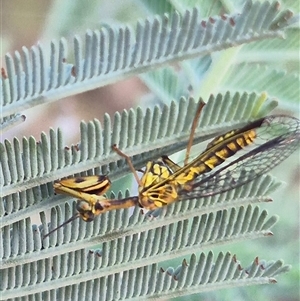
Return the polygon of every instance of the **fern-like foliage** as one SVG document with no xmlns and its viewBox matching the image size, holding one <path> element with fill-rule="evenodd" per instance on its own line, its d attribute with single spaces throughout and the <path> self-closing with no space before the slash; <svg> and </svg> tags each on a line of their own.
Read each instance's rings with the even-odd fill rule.
<svg viewBox="0 0 300 301">
<path fill-rule="evenodd" d="M 242 12 L 226 17 L 216 17 L 205 20 L 199 19 L 199 9 L 188 10 L 182 15 L 175 13 L 170 17 L 157 17 L 137 23 L 134 31 L 126 25 L 117 29 L 106 27 L 98 31 L 87 31 L 84 44 L 79 36 L 74 37 L 73 55 L 75 59 L 74 64 L 66 62 L 67 58 L 67 43 L 63 38 L 59 44 L 51 43 L 50 50 L 40 45 L 31 49 L 23 48 L 23 54 L 16 52 L 13 56 L 6 54 L 7 78 L 1 79 L 3 102 L 2 116 L 4 117 L 14 114 L 31 106 L 31 101 L 40 104 L 99 87 L 133 75 L 148 71 L 163 64 L 195 57 L 241 44 L 269 38 L 282 37 L 282 30 L 287 24 L 292 15 L 289 11 L 278 11 L 278 4 L 264 4 L 247 2 Z M 45 58 L 48 51 L 49 62 Z"/>
<path fill-rule="evenodd" d="M 172 154 L 186 147 L 190 132 L 191 118 L 196 109 L 196 102 L 192 98 L 188 101 L 182 99 L 178 105 L 174 102 L 169 107 L 165 105 L 162 112 L 157 106 L 152 110 L 148 109 L 143 115 L 141 108 L 120 114 L 116 113 L 112 129 L 110 117 L 106 115 L 103 131 L 99 122 L 95 120 L 87 124 L 81 123 L 81 145 L 66 149 L 61 132 L 50 131 L 49 139 L 45 134 L 42 134 L 40 143 L 31 137 L 22 141 L 22 148 L 19 140 L 14 140 L 12 144 L 8 141 L 0 145 L 3 180 L 2 194 L 8 200 L 2 204 L 2 211 L 11 214 L 3 217 L 2 225 L 30 216 L 34 212 L 40 212 L 43 200 L 47 204 L 55 205 L 61 202 L 60 197 L 54 197 L 53 201 L 48 200 L 53 197 L 52 181 L 73 174 L 77 174 L 83 171 L 94 169 L 96 174 L 109 174 L 112 181 L 128 173 L 129 168 L 125 161 L 112 151 L 111 145 L 116 144 L 130 155 L 136 168 L 144 167 L 146 162 L 165 154 Z M 276 101 L 269 99 L 264 99 L 264 103 L 257 95 L 239 94 L 231 95 L 229 93 L 224 95 L 212 96 L 204 108 L 195 137 L 195 142 L 199 142 L 215 136 L 225 129 L 243 125 L 247 120 L 251 120 L 259 115 L 259 110 L 265 110 L 276 105 Z"/>
<path fill-rule="evenodd" d="M 110 212 L 99 217 L 91 224 L 78 220 L 60 229 L 44 241 L 42 237 L 48 230 L 45 213 L 41 212 L 42 227 L 31 226 L 29 217 L 34 211 L 39 212 L 43 208 L 59 205 L 52 210 L 51 227 L 55 227 L 69 217 L 76 208 L 68 203 L 62 205 L 66 197 L 54 196 L 51 184 L 46 184 L 10 194 L 3 199 L 2 210 L 7 215 L 2 217 L 2 278 L 8 280 L 3 282 L 3 294 L 6 299 L 30 293 L 38 295 L 46 290 L 52 296 L 59 294 L 58 287 L 72 285 L 68 290 L 73 291 L 74 282 L 80 283 L 102 277 L 105 284 L 111 277 L 116 277 L 116 270 L 124 277 L 123 272 L 133 273 L 134 286 L 139 285 L 138 281 L 143 281 L 142 277 L 135 273 L 141 269 L 146 271 L 154 269 L 153 263 L 157 263 L 166 258 L 174 258 L 191 253 L 198 248 L 204 249 L 221 244 L 250 238 L 254 238 L 271 234 L 270 229 L 277 217 L 267 218 L 267 213 L 251 206 L 252 203 L 269 201 L 268 192 L 278 185 L 269 177 L 261 177 L 239 188 L 218 196 L 198 200 L 182 201 L 161 210 L 151 212 L 145 215 L 137 207 L 132 214 L 129 209 Z M 17 161 L 7 160 L 6 170 L 2 168 L 2 173 L 8 178 L 8 174 L 22 174 L 35 179 L 43 166 L 50 173 L 67 172 L 71 165 L 73 171 L 83 163 L 88 164 L 99 157 L 108 160 L 102 153 L 96 157 L 98 140 L 112 142 L 108 137 L 96 136 L 102 132 L 91 125 L 100 125 L 94 122 L 88 126 L 82 125 L 82 138 L 80 146 L 72 154 L 63 147 L 53 149 L 47 139 L 38 144 L 32 138 L 28 144 L 23 143 L 23 154 L 32 154 L 25 165 L 26 157 L 21 160 L 22 164 L 13 171 L 9 166 L 16 166 Z M 162 137 L 141 141 L 147 145 L 153 140 L 157 141 L 158 148 L 139 156 L 133 156 L 134 163 L 144 165 L 144 160 L 148 160 L 164 151 L 177 151 L 187 144 L 188 132 L 173 134 L 179 123 L 181 129 L 189 128 L 189 122 L 180 119 L 165 107 L 159 122 L 153 117 L 155 124 L 164 124 L 159 132 Z M 215 124 L 224 127 L 227 123 L 223 121 L 231 118 L 231 124 L 236 124 L 234 110 L 229 110 L 227 115 L 219 108 L 225 106 L 219 96 L 219 101 L 213 99 L 207 105 L 201 119 L 200 126 L 214 131 L 213 136 L 221 130 Z M 233 97 L 227 96 L 242 111 L 250 118 L 261 105 L 261 97 L 244 95 L 240 100 L 237 94 Z M 122 125 L 122 132 L 116 120 L 112 135 L 128 152 L 133 147 L 121 142 L 121 137 L 126 141 L 137 141 L 136 136 L 131 137 L 132 126 L 125 132 L 126 118 L 117 118 Z M 97 251 L 100 261 L 91 263 L 87 249 L 103 243 L 101 251 Z M 112 180 L 127 165 L 115 163 L 107 164 Z M 14 152 L 18 147 L 13 148 L 7 143 L 1 147 L 6 158 L 17 158 Z M 28 279 L 19 286 L 14 281 L 21 281 L 11 276 L 16 272 L 15 267 L 19 267 L 21 276 L 29 272 Z M 195 102 L 192 98 L 189 102 L 182 100 L 179 107 L 195 110 Z M 159 286 L 160 277 L 150 296 L 160 295 L 166 289 Z M 145 122 L 147 127 L 133 127 L 142 129 L 143 134 L 151 131 L 147 128 L 155 125 Z M 127 286 L 120 298 L 128 295 L 131 289 Z M 181 295 L 180 288 L 172 291 L 172 296 Z M 170 145 L 159 145 L 160 138 L 166 142 L 170 139 Z M 20 189 L 16 184 L 10 183 L 8 189 Z M 36 269 L 41 273 L 43 280 L 31 271 Z M 198 131 L 195 139 L 201 141 L 205 132 L 198 136 Z M 110 131 L 104 128 L 102 134 L 109 136 Z M 174 143 L 177 139 L 183 141 L 174 148 Z M 171 107 L 175 113 L 177 107 L 175 103 Z M 206 274 L 213 273 L 209 265 Z M 82 267 L 75 271 L 76 262 Z M 195 288 L 195 292 L 201 292 L 201 287 Z M 260 282 L 270 281 L 263 277 Z M 90 169 L 89 164 L 84 169 Z M 8 287 L 14 287 L 12 292 Z M 84 271 L 82 264 L 87 267 Z M 115 157 L 115 153 L 108 156 Z M 226 285 L 225 277 L 222 281 Z M 91 138 L 94 143 L 90 144 Z"/>
<path fill-rule="evenodd" d="M 290 10 L 280 9 L 278 2 L 247 2 L 241 11 L 203 19 L 201 7 L 191 7 L 186 10 L 182 6 L 159 1 L 144 1 L 144 6 L 155 12 L 170 12 L 165 15 L 150 17 L 131 26 L 107 26 L 95 31 L 87 30 L 84 43 L 78 35 L 74 37 L 73 50 L 68 54 L 69 43 L 64 39 L 47 46 L 40 45 L 5 56 L 6 70 L 1 79 L 2 129 L 8 129 L 24 120 L 22 110 L 109 84 L 137 74 L 153 92 L 151 96 L 156 105 L 144 105 L 115 114 L 113 118 L 106 114 L 102 125 L 97 119 L 80 123 L 80 143 L 66 147 L 64 135 L 60 129 L 41 134 L 39 140 L 29 137 L 4 141 L 0 146 L 0 178 L 1 192 L 0 215 L 1 232 L 0 239 L 1 266 L 0 275 L 0 300 L 162 300 L 226 288 L 276 282 L 275 276 L 289 270 L 290 266 L 279 260 L 267 262 L 254 256 L 245 264 L 237 261 L 237 256 L 221 252 L 215 257 L 210 249 L 232 243 L 272 235 L 271 229 L 278 219 L 276 215 L 270 215 L 256 204 L 271 202 L 270 193 L 281 184 L 269 175 L 264 175 L 236 189 L 212 197 L 182 201 L 154 211 L 145 212 L 140 208 L 112 211 L 97 217 L 91 224 L 78 219 L 43 239 L 44 235 L 73 215 L 75 211 L 75 200 L 67 196 L 55 195 L 52 186 L 54 180 L 72 175 L 108 174 L 113 183 L 130 172 L 127 163 L 110 149 L 115 143 L 131 158 L 136 169 L 143 168 L 147 162 L 165 154 L 170 155 L 186 148 L 199 96 L 207 101 L 193 139 L 196 144 L 269 113 L 279 103 L 274 97 L 280 96 L 288 108 L 293 108 L 298 101 L 297 94 L 299 76 L 292 72 L 277 70 L 268 66 L 257 65 L 255 70 L 249 60 L 228 69 L 233 57 L 239 60 L 256 44 L 237 54 L 231 47 L 257 41 L 264 43 L 260 49 L 269 48 L 266 40 L 292 33 L 289 25 L 296 21 Z M 123 187 L 113 187 L 114 191 L 123 190 L 117 194 L 112 192 L 108 196 L 112 198 L 121 198 L 132 194 Z M 176 259 L 174 267 L 162 268 L 163 262 Z M 280 80 L 287 87 L 284 91 L 277 84 Z M 178 64 L 180 71 L 170 66 L 170 62 Z M 214 53 L 223 49 L 227 55 Z M 263 82 L 266 75 L 271 82 Z M 209 10 L 204 0 L 203 9 Z M 33 215 L 39 216 L 33 223 Z M 182 261 L 182 255 L 190 259 Z M 201 151 L 197 144 L 197 154 Z"/>
</svg>

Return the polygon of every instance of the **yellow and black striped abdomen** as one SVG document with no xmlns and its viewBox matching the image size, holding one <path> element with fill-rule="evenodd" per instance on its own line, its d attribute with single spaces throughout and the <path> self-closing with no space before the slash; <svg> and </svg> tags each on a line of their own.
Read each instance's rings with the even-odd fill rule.
<svg viewBox="0 0 300 301">
<path fill-rule="evenodd" d="M 224 136 L 223 143 L 221 142 L 220 141 L 219 146 L 212 147 L 215 148 L 215 155 L 218 159 L 222 160 L 224 160 L 211 168 L 213 168 L 218 165 L 222 163 L 223 161 L 237 153 L 240 150 L 253 143 L 253 142 L 256 137 L 256 131 L 254 130 L 249 130 L 249 131 L 242 133 L 238 134 L 237 136 L 233 135 L 228 139 L 226 139 L 226 135 Z"/>
<path fill-rule="evenodd" d="M 184 184 L 195 179 L 199 175 L 204 173 L 209 172 L 216 167 L 221 164 L 228 158 L 236 154 L 240 150 L 253 143 L 253 142 L 256 137 L 256 131 L 252 129 L 245 132 L 235 134 L 233 131 L 222 136 L 217 137 L 204 152 L 183 168 L 182 167 L 182 172 L 177 175 L 174 180 L 180 185 Z"/>
<path fill-rule="evenodd" d="M 211 142 L 207 144 L 206 150 L 213 148 L 215 146 L 219 145 L 223 142 L 228 142 L 232 140 L 233 139 L 238 139 L 241 137 L 246 139 L 246 141 L 247 145 L 251 144 L 251 141 L 247 141 L 248 137 L 246 137 L 249 133 L 256 129 L 260 127 L 264 121 L 264 118 L 261 118 L 241 128 L 235 129 L 220 135 L 214 138 Z"/>
</svg>

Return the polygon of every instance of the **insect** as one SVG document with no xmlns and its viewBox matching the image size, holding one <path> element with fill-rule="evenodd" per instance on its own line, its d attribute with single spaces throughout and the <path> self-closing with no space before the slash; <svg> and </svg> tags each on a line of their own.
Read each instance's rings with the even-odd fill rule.
<svg viewBox="0 0 300 301">
<path fill-rule="evenodd" d="M 280 163 L 294 152 L 299 147 L 300 137 L 300 121 L 296 118 L 283 115 L 271 115 L 254 121 L 243 127 L 228 132 L 217 137 L 210 142 L 202 153 L 190 162 L 187 162 L 188 155 L 187 153 L 185 163 L 182 168 L 166 156 L 162 156 L 161 160 L 148 162 L 144 173 L 139 182 L 139 205 L 144 208 L 152 210 L 172 203 L 176 201 L 195 198 L 211 196 L 225 192 L 242 185 L 253 180 L 259 176 L 265 174 Z M 119 154 L 123 156 L 129 161 L 129 158 L 119 150 L 117 150 Z M 131 167 L 132 171 L 136 171 Z"/>
<path fill-rule="evenodd" d="M 163 156 L 158 160 L 148 162 L 141 178 L 137 175 L 130 158 L 115 146 L 113 148 L 118 154 L 126 159 L 138 183 L 138 196 L 131 197 L 118 200 L 109 200 L 102 195 L 110 186 L 110 180 L 105 176 L 95 176 L 62 180 L 55 183 L 54 187 L 57 193 L 66 193 L 78 198 L 77 205 L 78 214 L 73 216 L 59 227 L 63 226 L 78 217 L 82 218 L 86 221 L 91 221 L 96 216 L 107 211 L 122 208 L 126 208 L 138 205 L 143 208 L 151 210 L 170 204 L 176 201 L 209 196 L 222 193 L 242 185 L 269 171 L 293 153 L 298 148 L 300 140 L 300 121 L 296 118 L 283 115 L 272 115 L 258 119 L 241 128 L 234 129 L 213 139 L 202 153 L 188 163 L 189 155 L 193 141 L 193 137 L 204 103 L 200 101 L 193 123 L 183 167 L 175 163 L 168 156 Z M 47 236 L 57 229 L 50 231 Z"/>
</svg>

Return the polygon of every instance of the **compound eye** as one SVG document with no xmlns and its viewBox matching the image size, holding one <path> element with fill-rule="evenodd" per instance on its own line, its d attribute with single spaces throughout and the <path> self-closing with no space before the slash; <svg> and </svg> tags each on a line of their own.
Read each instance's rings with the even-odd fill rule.
<svg viewBox="0 0 300 301">
<path fill-rule="evenodd" d="M 80 216 L 84 221 L 89 222 L 93 220 L 95 215 L 94 214 L 92 210 L 92 207 L 89 202 L 88 202 L 84 200 L 78 200 L 77 203 L 76 208 Z"/>
<path fill-rule="evenodd" d="M 92 207 L 89 202 L 88 202 L 84 200 L 77 200 L 76 209 L 80 214 L 85 212 L 88 211 L 92 210 Z"/>
</svg>

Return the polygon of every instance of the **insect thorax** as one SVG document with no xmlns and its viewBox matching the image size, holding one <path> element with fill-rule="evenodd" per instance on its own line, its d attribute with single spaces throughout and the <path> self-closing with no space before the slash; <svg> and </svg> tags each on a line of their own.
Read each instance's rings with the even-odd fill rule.
<svg viewBox="0 0 300 301">
<path fill-rule="evenodd" d="M 147 163 L 145 172 L 141 179 L 141 184 L 139 188 L 139 199 L 140 205 L 144 208 L 151 210 L 167 205 L 177 200 L 178 196 L 177 191 L 177 184 L 173 181 L 168 181 L 165 183 L 161 184 L 161 182 L 169 178 L 173 172 L 165 163 L 159 160 L 160 161 L 151 161 Z"/>
</svg>

